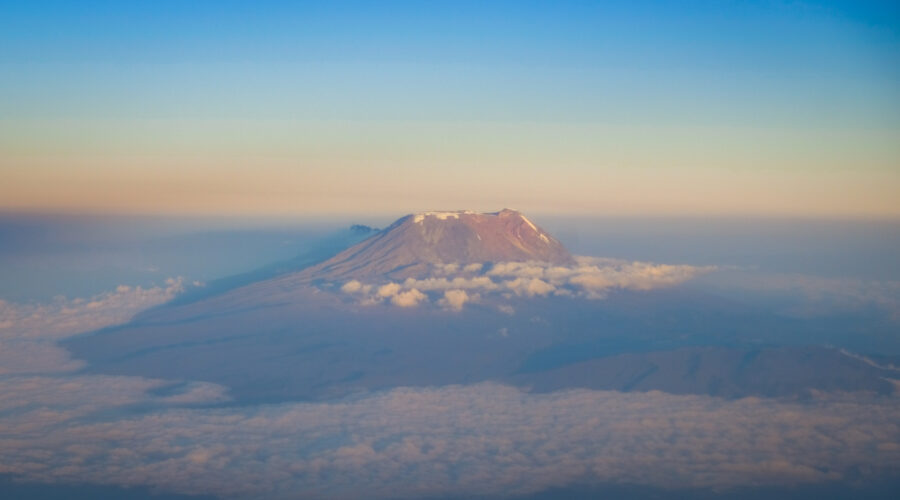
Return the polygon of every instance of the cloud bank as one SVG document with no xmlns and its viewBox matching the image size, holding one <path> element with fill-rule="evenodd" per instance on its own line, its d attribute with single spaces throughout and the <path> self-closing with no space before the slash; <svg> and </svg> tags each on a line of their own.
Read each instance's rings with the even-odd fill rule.
<svg viewBox="0 0 900 500">
<path fill-rule="evenodd" d="M 433 276 L 421 279 L 410 278 L 404 281 L 379 284 L 367 284 L 354 280 L 344 283 L 340 288 L 343 293 L 355 296 L 364 304 L 384 302 L 407 307 L 430 301 L 451 310 L 461 310 L 466 302 L 476 301 L 483 295 L 513 295 L 523 297 L 569 296 L 602 300 L 610 291 L 618 289 L 643 291 L 678 285 L 698 276 L 716 270 L 711 266 L 671 265 L 588 257 L 576 257 L 576 264 L 572 266 L 557 266 L 539 262 L 505 262 L 492 265 L 474 264 L 467 265 L 447 264 L 432 267 Z"/>
<path fill-rule="evenodd" d="M 166 279 L 165 286 L 146 288 L 121 285 L 116 290 L 97 295 L 88 299 L 59 297 L 50 303 L 13 303 L 0 300 L 0 374 L 65 372 L 79 369 L 83 366 L 83 362 L 70 359 L 68 352 L 56 345 L 54 341 L 80 333 L 126 322 L 138 312 L 169 301 L 184 289 L 181 277 Z"/>
<path fill-rule="evenodd" d="M 33 481 L 143 486 L 187 494 L 213 494 L 228 498 L 401 498 L 525 494 L 573 484 L 630 483 L 667 488 L 727 488 L 760 485 L 790 485 L 896 476 L 900 471 L 900 398 L 855 394 L 821 395 L 805 402 L 751 398 L 728 400 L 702 396 L 574 390 L 535 394 L 495 383 L 429 388 L 400 388 L 329 402 L 221 407 L 228 400 L 227 389 L 215 384 L 118 376 L 88 376 L 64 373 L 81 367 L 53 342 L 68 335 L 124 321 L 139 310 L 168 300 L 181 289 L 181 280 L 173 280 L 165 287 L 146 289 L 124 287 L 88 300 L 62 300 L 46 305 L 0 304 L 0 473 Z M 532 296 L 568 295 L 601 299 L 611 289 L 646 290 L 680 283 L 710 269 L 581 258 L 576 266 L 563 268 L 526 264 L 497 265 L 488 269 L 443 269 L 429 279 L 384 284 L 344 283 L 341 291 L 361 299 L 407 307 L 430 301 L 454 311 L 489 294 Z M 510 306 L 498 305 L 505 314 L 516 313 Z"/>
<path fill-rule="evenodd" d="M 148 288 L 121 285 L 114 291 L 101 294 L 88 299 L 59 297 L 51 303 L 41 304 L 21 304 L 11 303 L 0 300 L 0 339 L 19 338 L 61 338 L 127 321 L 135 314 L 147 308 L 167 302 L 184 289 L 183 277 L 166 279 L 165 286 Z"/>
<path fill-rule="evenodd" d="M 713 282 L 727 290 L 742 290 L 770 295 L 777 294 L 788 294 L 801 299 L 799 303 L 789 302 L 786 312 L 800 317 L 815 317 L 841 313 L 862 311 L 873 308 L 886 312 L 895 321 L 900 321 L 900 281 L 884 280 L 871 280 L 845 277 L 835 278 L 792 273 L 787 274 L 738 271 L 723 273 Z"/>
<path fill-rule="evenodd" d="M 805 404 L 752 398 L 730 401 L 701 396 L 575 390 L 533 395 L 498 383 L 430 388 L 401 388 L 338 402 L 289 404 L 217 409 L 189 409 L 148 394 L 161 382 L 131 377 L 70 377 L 63 383 L 51 377 L 19 377 L 0 381 L 0 472 L 39 481 L 157 486 L 183 493 L 207 493 L 238 498 L 287 498 L 420 497 L 432 495 L 503 495 L 533 492 L 574 483 L 634 483 L 654 486 L 724 488 L 761 484 L 796 484 L 840 480 L 861 472 L 866 477 L 900 473 L 900 398 L 877 399 L 860 396 L 826 396 Z M 197 388 L 185 400 L 196 403 L 223 397 L 214 386 Z M 138 415 L 110 410 L 149 400 L 161 409 Z"/>
</svg>

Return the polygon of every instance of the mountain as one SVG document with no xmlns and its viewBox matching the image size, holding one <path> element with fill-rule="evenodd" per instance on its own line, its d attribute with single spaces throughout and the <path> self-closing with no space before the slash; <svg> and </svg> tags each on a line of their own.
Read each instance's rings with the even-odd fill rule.
<svg viewBox="0 0 900 500">
<path fill-rule="evenodd" d="M 796 323 L 785 318 L 743 318 L 737 327 L 716 303 L 674 291 L 622 294 L 602 300 L 511 297 L 512 315 L 499 311 L 487 302 L 455 312 L 434 308 L 369 307 L 339 301 L 340 296 L 312 287 L 291 288 L 280 294 L 274 287 L 246 289 L 223 299 L 155 310 L 126 325 L 95 334 L 69 338 L 62 344 L 78 358 L 88 362 L 83 373 L 124 375 L 175 380 L 200 380 L 224 385 L 239 404 L 272 403 L 294 400 L 328 400 L 400 386 L 440 386 L 496 381 L 544 392 L 576 388 L 585 388 L 629 392 L 658 390 L 680 394 L 703 394 L 726 398 L 757 397 L 806 397 L 816 391 L 843 391 L 888 394 L 895 390 L 900 371 L 838 350 L 813 346 L 777 346 L 745 341 L 753 330 L 767 331 L 770 338 L 797 338 Z M 673 302 L 683 311 L 671 315 Z"/>
<path fill-rule="evenodd" d="M 622 290 L 599 299 L 560 294 L 522 295 L 510 291 L 475 293 L 465 308 L 444 308 L 445 290 L 423 288 L 416 292 L 426 297 L 418 307 L 398 307 L 381 295 L 406 277 L 446 276 L 447 266 L 473 275 L 489 271 L 465 270 L 465 264 L 517 261 L 542 261 L 562 265 L 573 263 L 572 255 L 556 240 L 518 211 L 502 210 L 496 213 L 430 212 L 405 216 L 381 232 L 357 226 L 355 244 L 320 262 L 298 271 L 301 260 L 277 268 L 277 274 L 251 275 L 262 279 L 190 301 L 178 301 L 137 314 L 129 323 L 65 340 L 63 346 L 88 363 L 83 372 L 211 382 L 226 386 L 237 403 L 274 403 L 293 400 L 326 400 L 401 386 L 438 386 L 496 381 L 540 391 L 580 388 L 626 391 L 663 391 L 680 394 L 703 394 L 733 399 L 747 396 L 806 397 L 821 390 L 891 394 L 900 389 L 896 360 L 874 360 L 815 345 L 828 341 L 823 332 L 835 331 L 834 319 L 801 321 L 695 289 Z M 372 300 L 343 289 L 354 278 L 369 288 Z M 464 282 L 486 276 L 460 276 Z"/>
<path fill-rule="evenodd" d="M 394 279 L 424 276 L 434 265 L 521 261 L 539 261 L 563 265 L 573 264 L 574 260 L 562 244 L 518 211 L 504 209 L 494 213 L 477 213 L 469 211 L 427 212 L 402 217 L 384 230 L 327 260 L 300 273 L 299 278 L 334 281 L 348 279 L 359 279 L 382 276 Z"/>
</svg>

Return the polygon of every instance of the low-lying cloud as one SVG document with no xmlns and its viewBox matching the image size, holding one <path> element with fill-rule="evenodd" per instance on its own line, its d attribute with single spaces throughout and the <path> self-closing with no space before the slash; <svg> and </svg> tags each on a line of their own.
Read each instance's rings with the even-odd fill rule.
<svg viewBox="0 0 900 500">
<path fill-rule="evenodd" d="M 178 408 L 179 403 L 217 402 L 223 395 L 215 386 L 194 388 L 183 402 L 150 395 L 161 382 L 133 377 L 19 377 L 0 380 L 0 473 L 43 482 L 81 482 L 158 487 L 176 492 L 262 498 L 338 498 L 369 497 L 416 498 L 433 495 L 508 495 L 534 492 L 574 483 L 634 483 L 652 486 L 724 488 L 752 485 L 794 485 L 900 473 L 900 399 L 853 395 L 826 396 L 804 403 L 749 398 L 731 401 L 702 396 L 575 390 L 536 395 L 493 383 L 433 388 L 400 388 L 337 402 L 285 404 L 215 409 Z M 141 402 L 153 402 L 159 409 L 136 415 L 114 411 Z"/>
<path fill-rule="evenodd" d="M 226 387 L 202 382 L 67 373 L 83 366 L 54 344 L 58 338 L 128 320 L 136 311 L 167 301 L 181 289 L 181 280 L 173 280 L 165 287 L 146 289 L 125 287 L 87 300 L 61 300 L 49 305 L 0 305 L 0 473 L 32 481 L 143 486 L 188 494 L 213 494 L 229 498 L 401 498 L 525 494 L 576 483 L 630 483 L 667 488 L 700 487 L 720 489 L 759 485 L 790 485 L 896 476 L 900 471 L 900 398 L 857 394 L 820 395 L 804 402 L 751 398 L 728 400 L 703 396 L 575 390 L 536 394 L 494 383 L 428 388 L 400 388 L 329 402 L 220 407 L 229 401 Z M 439 306 L 455 311 L 489 293 L 532 296 L 569 295 L 598 298 L 613 288 L 644 290 L 680 283 L 710 269 L 581 258 L 574 268 L 513 264 L 483 269 L 444 269 L 432 279 L 380 284 L 343 283 L 343 293 L 406 307 L 432 300 Z M 501 304 L 496 307 L 505 314 L 515 314 L 513 307 Z"/>
<path fill-rule="evenodd" d="M 387 301 L 395 305 L 410 306 L 433 300 L 439 305 L 452 310 L 461 310 L 464 304 L 484 295 L 494 294 L 527 297 L 570 296 L 602 300 L 610 291 L 618 289 L 644 291 L 681 284 L 695 277 L 716 270 L 711 266 L 671 265 L 587 257 L 576 257 L 576 264 L 572 266 L 557 266 L 540 262 L 505 262 L 487 266 L 480 264 L 462 266 L 455 264 L 433 266 L 433 276 L 419 279 L 411 278 L 404 281 L 375 284 L 352 280 L 341 285 L 341 292 L 359 297 L 360 303 L 371 304 Z"/>
<path fill-rule="evenodd" d="M 60 297 L 49 303 L 12 303 L 0 300 L 0 339 L 22 338 L 60 338 L 124 322 L 140 311 L 169 301 L 184 289 L 183 277 L 166 279 L 165 286 L 147 288 L 120 285 L 116 290 L 97 295 L 88 299 L 81 298 L 71 299 Z"/>
<path fill-rule="evenodd" d="M 438 302 L 439 305 L 454 310 L 461 310 L 466 302 L 473 300 L 478 300 L 479 295 L 475 294 L 471 296 L 464 290 L 452 289 L 444 292 L 444 296 Z"/>
<path fill-rule="evenodd" d="M 900 281 L 867 279 L 847 277 L 828 277 L 790 273 L 767 273 L 737 269 L 733 269 L 719 274 L 709 283 L 728 292 L 741 291 L 781 297 L 783 304 L 781 312 L 800 317 L 818 317 L 844 313 L 864 311 L 873 309 L 882 311 L 895 321 L 900 321 Z"/>
<path fill-rule="evenodd" d="M 0 374 L 23 373 L 47 373 L 72 371 L 83 367 L 83 362 L 71 359 L 68 352 L 56 345 L 56 341 L 76 334 L 126 322 L 138 312 L 169 301 L 184 289 L 181 277 L 166 280 L 165 286 L 146 288 L 121 285 L 116 290 L 100 294 L 88 299 L 81 298 L 71 299 L 60 297 L 49 303 L 13 303 L 0 300 Z"/>
</svg>

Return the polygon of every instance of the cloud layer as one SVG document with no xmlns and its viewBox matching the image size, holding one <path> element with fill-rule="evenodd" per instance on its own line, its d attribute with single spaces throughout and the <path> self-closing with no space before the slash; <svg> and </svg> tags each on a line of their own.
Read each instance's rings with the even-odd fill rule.
<svg viewBox="0 0 900 500">
<path fill-rule="evenodd" d="M 422 279 L 410 278 L 402 282 L 392 282 L 376 285 L 352 280 L 341 285 L 341 291 L 355 296 L 364 304 L 384 302 L 406 307 L 433 300 L 439 305 L 452 310 L 461 310 L 465 303 L 477 300 L 483 295 L 514 295 L 523 297 L 574 296 L 601 300 L 610 291 L 615 289 L 648 290 L 676 285 L 716 269 L 710 266 L 702 267 L 683 265 L 670 265 L 576 256 L 576 264 L 572 266 L 556 266 L 540 262 L 505 262 L 492 265 L 472 264 L 465 266 L 450 264 L 433 267 L 433 276 Z"/>
<path fill-rule="evenodd" d="M 114 291 L 101 294 L 88 299 L 59 297 L 49 304 L 21 304 L 11 303 L 0 300 L 0 339 L 19 338 L 60 338 L 110 325 L 125 322 L 138 312 L 170 300 L 184 289 L 183 278 L 167 278 L 165 286 L 146 288 L 121 285 Z"/>
<path fill-rule="evenodd" d="M 405 497 L 526 493 L 574 483 L 634 483 L 663 487 L 698 487 L 721 488 L 761 484 L 778 485 L 840 480 L 861 471 L 865 477 L 900 473 L 900 400 L 857 396 L 828 396 L 805 404 L 750 398 L 734 401 L 698 396 L 577 390 L 535 395 L 497 384 L 432 388 L 400 388 L 346 401 L 216 409 L 168 408 L 182 403 L 148 395 L 161 382 L 131 377 L 72 377 L 62 384 L 50 377 L 19 377 L 0 380 L 0 473 L 13 474 L 33 480 L 158 486 L 184 493 L 211 493 L 228 497 L 297 498 Z M 185 402 L 215 401 L 222 396 L 214 387 L 195 387 Z M 162 408 L 138 416 L 112 410 L 148 400 Z"/>
<path fill-rule="evenodd" d="M 168 301 L 183 290 L 183 278 L 169 278 L 163 287 L 144 288 L 121 285 L 116 290 L 97 295 L 89 299 L 59 297 L 51 303 L 42 304 L 30 303 L 23 304 L 0 301 L 0 374 L 65 372 L 75 370 L 83 366 L 82 362 L 71 359 L 67 351 L 58 347 L 54 341 L 76 334 L 122 323 L 141 311 Z"/>
<path fill-rule="evenodd" d="M 0 473 L 34 481 L 93 483 L 151 487 L 183 493 L 222 495 L 231 498 L 417 498 L 428 496 L 525 494 L 576 483 L 632 483 L 666 488 L 693 487 L 725 489 L 740 486 L 796 484 L 896 476 L 900 471 L 900 398 L 857 394 L 821 395 L 805 402 L 751 398 L 728 400 L 700 396 L 579 390 L 534 394 L 496 383 L 428 388 L 399 388 L 331 402 L 221 407 L 228 400 L 227 389 L 215 384 L 118 376 L 88 376 L 64 373 L 81 367 L 53 342 L 68 335 L 124 321 L 140 310 L 171 299 L 182 287 L 179 279 L 150 290 L 125 287 L 89 300 L 61 300 L 49 305 L 0 304 Z M 428 301 L 455 311 L 490 294 L 532 296 L 565 295 L 599 298 L 614 288 L 645 290 L 680 283 L 710 269 L 581 258 L 576 266 L 565 268 L 516 263 L 476 269 L 443 268 L 431 279 L 382 284 L 344 283 L 341 290 L 359 299 L 410 307 Z M 506 314 L 516 313 L 510 306 L 499 305 Z"/>
<path fill-rule="evenodd" d="M 788 301 L 786 313 L 802 317 L 826 316 L 837 313 L 856 312 L 874 308 L 885 312 L 895 321 L 900 321 L 900 281 L 884 280 L 871 280 L 843 277 L 839 278 L 797 274 L 787 274 L 752 272 L 736 270 L 729 272 L 721 273 L 713 283 L 727 290 L 742 290 L 766 295 L 785 294 L 801 300 Z"/>
</svg>

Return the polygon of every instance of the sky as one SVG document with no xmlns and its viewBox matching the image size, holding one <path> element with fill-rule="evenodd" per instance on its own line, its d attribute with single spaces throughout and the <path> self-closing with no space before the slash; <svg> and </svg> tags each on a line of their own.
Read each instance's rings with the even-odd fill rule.
<svg viewBox="0 0 900 500">
<path fill-rule="evenodd" d="M 894 218 L 900 215 L 900 9 L 895 2 L 843 1 L 819 2 L 668 2 L 640 0 L 600 2 L 3 2 L 0 13 L 0 210 L 19 212 L 141 214 L 252 215 L 399 214 L 431 209 L 497 210 L 507 205 L 530 213 L 608 215 L 694 215 Z"/>
</svg>

